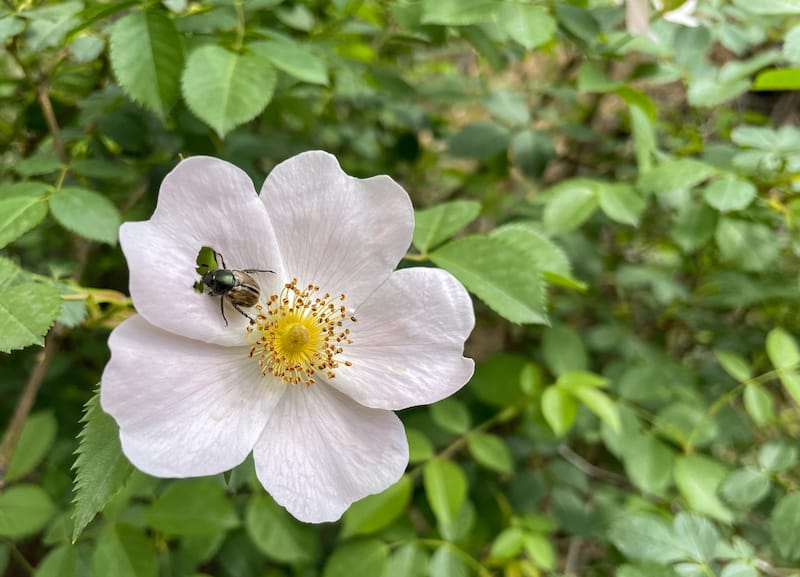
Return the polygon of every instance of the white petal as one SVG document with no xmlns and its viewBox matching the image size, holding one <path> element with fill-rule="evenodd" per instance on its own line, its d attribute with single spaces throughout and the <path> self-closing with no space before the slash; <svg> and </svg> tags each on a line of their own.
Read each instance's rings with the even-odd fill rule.
<svg viewBox="0 0 800 577">
<path fill-rule="evenodd" d="M 319 383 L 308 387 L 299 385 L 289 388 L 274 412 L 254 450 L 254 458 L 257 475 L 266 490 L 297 519 L 306 522 L 336 521 L 354 501 L 383 490 L 398 481 L 408 462 L 408 447 L 402 423 L 394 413 L 360 406 L 332 388 Z"/>
<path fill-rule="evenodd" d="M 473 304 L 465 288 L 449 272 L 432 268 L 411 268 L 397 271 L 356 310 L 357 323 L 351 326 L 353 343 L 347 346 L 341 358 L 352 361 L 351 367 L 340 366 L 330 384 L 365 406 L 395 410 L 435 402 L 454 393 L 468 381 L 474 371 L 474 361 L 462 356 L 465 341 L 474 326 Z"/>
<path fill-rule="evenodd" d="M 242 345 L 247 320 L 226 302 L 225 313 L 230 326 L 226 327 L 220 312 L 220 298 L 194 292 L 192 285 L 200 279 L 195 270 L 197 253 L 202 246 L 211 246 L 222 254 L 228 269 L 272 269 L 278 274 L 260 273 L 254 276 L 261 286 L 262 292 L 273 291 L 279 282 L 281 265 L 271 224 L 248 176 L 232 164 L 211 157 L 193 157 L 183 161 L 166 176 L 161 186 L 156 210 L 150 221 L 126 223 L 120 229 L 120 242 L 130 270 L 130 292 L 136 309 L 151 324 L 180 335 L 204 341 L 233 345 Z"/>
<path fill-rule="evenodd" d="M 281 385 L 267 384 L 261 377 L 256 363 L 247 357 L 248 350 L 244 348 L 215 346 L 183 338 L 155 328 L 138 315 L 125 321 L 112 332 L 109 341 L 112 356 L 104 371 L 101 382 L 101 405 L 119 424 L 123 452 L 136 467 L 149 474 L 162 477 L 187 477 L 213 474 L 230 469 L 243 461 L 255 444 L 283 390 Z"/>
<path fill-rule="evenodd" d="M 413 210 L 407 193 L 388 176 L 378 176 L 362 180 L 348 176 L 342 170 L 334 156 L 321 151 L 311 151 L 292 157 L 275 167 L 263 185 L 261 195 L 273 225 L 288 276 L 299 278 L 301 285 L 313 283 L 334 294 L 346 292 L 348 306 L 356 306 L 389 275 L 410 245 L 413 231 Z"/>
<path fill-rule="evenodd" d="M 689 27 L 696 27 L 701 23 L 698 19 L 692 16 L 696 8 L 697 0 L 689 0 L 678 8 L 669 12 L 664 15 L 664 19 L 671 22 Z"/>
</svg>

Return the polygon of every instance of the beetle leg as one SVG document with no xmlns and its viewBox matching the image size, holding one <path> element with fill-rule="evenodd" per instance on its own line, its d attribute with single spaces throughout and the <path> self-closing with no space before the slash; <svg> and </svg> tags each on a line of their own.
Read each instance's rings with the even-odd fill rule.
<svg viewBox="0 0 800 577">
<path fill-rule="evenodd" d="M 250 322 L 251 324 L 255 324 L 255 319 L 254 319 L 240 308 L 237 304 L 231 302 L 232 306 L 241 314 L 247 318 Z"/>
<path fill-rule="evenodd" d="M 225 323 L 226 328 L 228 326 L 228 322 L 224 312 L 224 298 L 220 296 L 220 310 Z"/>
<path fill-rule="evenodd" d="M 258 269 L 244 269 L 241 271 L 247 273 L 260 272 L 264 272 L 272 273 L 276 272 L 272 270 Z"/>
</svg>

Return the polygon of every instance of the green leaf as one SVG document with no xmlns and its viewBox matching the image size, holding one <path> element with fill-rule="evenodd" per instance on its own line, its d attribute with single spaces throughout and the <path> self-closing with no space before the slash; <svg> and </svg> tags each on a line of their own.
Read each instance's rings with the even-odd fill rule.
<svg viewBox="0 0 800 577">
<path fill-rule="evenodd" d="M 26 35 L 27 48 L 33 53 L 39 52 L 43 49 L 60 45 L 69 31 L 79 23 L 77 15 L 84 7 L 83 2 L 75 0 L 70 0 L 28 11 L 24 14 L 29 21 L 29 25 Z"/>
<path fill-rule="evenodd" d="M 459 555 L 445 546 L 441 546 L 435 551 L 430 560 L 428 577 L 470 577 L 472 574 L 469 568 Z"/>
<path fill-rule="evenodd" d="M 786 331 L 780 327 L 776 327 L 768 333 L 766 343 L 766 349 L 768 357 L 775 368 L 779 371 L 787 371 L 800 370 L 800 350 L 794 338 Z"/>
<path fill-rule="evenodd" d="M 529 262 L 527 253 L 513 245 L 492 237 L 470 236 L 449 242 L 429 255 L 436 265 L 449 271 L 469 289 L 500 315 L 514 323 L 526 323 L 547 324 L 547 319 L 544 284 L 535 263 Z"/>
<path fill-rule="evenodd" d="M 775 15 L 779 15 L 800 14 L 800 5 L 794 0 L 759 0 L 759 2 L 753 2 L 746 0 L 734 0 L 734 4 L 746 11 L 754 14 Z"/>
<path fill-rule="evenodd" d="M 451 397 L 430 405 L 429 410 L 433 421 L 446 431 L 457 434 L 465 433 L 471 426 L 471 416 L 468 408 L 464 403 Z"/>
<path fill-rule="evenodd" d="M 684 559 L 685 553 L 676 541 L 671 530 L 661 518 L 650 514 L 640 514 L 622 514 L 612 523 L 609 534 L 611 542 L 628 558 L 641 561 L 665 564 Z"/>
<path fill-rule="evenodd" d="M 426 551 L 416 544 L 411 543 L 402 546 L 397 549 L 391 557 L 384 573 L 382 577 L 427 577 L 428 573 L 427 569 L 429 559 Z"/>
<path fill-rule="evenodd" d="M 795 492 L 784 496 L 778 502 L 772 511 L 770 518 L 770 533 L 773 546 L 781 557 L 790 563 L 800 561 L 800 541 L 797 537 L 800 533 L 800 493 Z"/>
<path fill-rule="evenodd" d="M 699 516 L 681 512 L 676 517 L 673 524 L 673 532 L 675 541 L 685 552 L 687 557 L 695 562 L 708 564 L 715 559 L 718 546 L 721 540 L 720 536 L 716 528 L 709 520 Z"/>
<path fill-rule="evenodd" d="M 554 37 L 557 27 L 556 21 L 544 6 L 514 2 L 505 2 L 500 4 L 496 17 L 497 26 L 526 49 L 531 50 L 550 41 Z"/>
<path fill-rule="evenodd" d="M 279 505 L 268 495 L 262 493 L 252 496 L 247 504 L 245 512 L 245 527 L 255 547 L 270 559 L 284 563 L 310 563 L 319 555 L 319 545 L 318 536 L 313 526 L 301 523 L 292 517 L 284 508 Z"/>
<path fill-rule="evenodd" d="M 411 463 L 425 461 L 434 456 L 434 448 L 432 443 L 424 433 L 414 429 L 406 428 L 406 433 L 409 446 L 409 460 Z"/>
<path fill-rule="evenodd" d="M 486 433 L 474 433 L 467 436 L 467 442 L 469 450 L 475 460 L 480 464 L 490 469 L 500 473 L 512 473 L 514 469 L 513 458 L 509 449 L 505 442 L 499 437 L 495 435 Z"/>
<path fill-rule="evenodd" d="M 173 481 L 149 508 L 146 515 L 148 524 L 155 529 L 171 535 L 192 535 L 215 532 L 236 527 L 239 521 L 232 504 L 225 494 L 223 487 L 218 478 L 206 477 L 202 478 Z"/>
<path fill-rule="evenodd" d="M 583 387 L 568 387 L 569 392 L 615 432 L 620 432 L 621 426 L 618 408 L 612 399 L 605 393 L 593 387 L 581 386 Z"/>
<path fill-rule="evenodd" d="M 510 144 L 510 149 L 514 164 L 528 177 L 538 179 L 543 175 L 548 165 L 556 156 L 554 145 L 551 137 L 546 132 L 531 130 L 523 130 L 513 135 Z"/>
<path fill-rule="evenodd" d="M 65 187 L 54 193 L 50 198 L 50 209 L 54 218 L 64 227 L 88 239 L 107 243 L 112 245 L 116 244 L 121 218 L 119 211 L 113 203 L 102 195 L 92 191 L 76 187 Z"/>
<path fill-rule="evenodd" d="M 184 65 L 184 54 L 182 38 L 173 21 L 163 12 L 156 9 L 131 12 L 117 21 L 111 29 L 110 42 L 110 54 L 111 64 L 118 82 L 129 97 L 155 113 L 163 120 L 177 100 L 180 92 L 180 75 Z"/>
<path fill-rule="evenodd" d="M 182 91 L 184 99 L 192 112 L 214 129 L 221 138 L 237 126 L 254 118 L 263 111 L 271 99 L 276 85 L 277 74 L 273 66 L 264 56 L 252 52 L 236 53 L 218 46 L 208 45 L 194 50 L 189 57 L 182 78 Z"/>
<path fill-rule="evenodd" d="M 36 569 L 33 577 L 77 577 L 79 560 L 76 547 L 72 545 L 62 545 L 50 551 L 41 562 Z"/>
<path fill-rule="evenodd" d="M 543 224 L 548 234 L 557 235 L 565 233 L 577 228 L 591 216 L 599 205 L 599 199 L 600 191 L 604 184 L 599 182 L 585 179 L 575 179 L 560 183 L 549 190 L 549 197 L 543 213 Z"/>
<path fill-rule="evenodd" d="M 749 365 L 746 360 L 737 354 L 732 352 L 720 349 L 715 349 L 714 354 L 722 368 L 733 378 L 740 382 L 744 382 L 751 379 L 752 373 Z"/>
<path fill-rule="evenodd" d="M 775 417 L 775 411 L 772 397 L 759 385 L 755 384 L 748 384 L 745 388 L 743 396 L 743 400 L 745 408 L 748 414 L 758 426 L 763 426 L 772 421 Z"/>
<path fill-rule="evenodd" d="M 43 337 L 53 325 L 59 313 L 61 305 L 61 299 L 57 290 L 51 285 L 39 283 L 25 282 L 0 291 L 0 352 L 8 352 L 26 347 L 32 344 L 44 345 Z"/>
<path fill-rule="evenodd" d="M 600 188 L 599 204 L 603 212 L 614 221 L 632 226 L 638 226 L 640 218 L 646 207 L 646 202 L 638 195 L 633 187 L 625 184 L 619 184 L 615 185 L 607 185 Z"/>
<path fill-rule="evenodd" d="M 74 543 L 86 526 L 125 485 L 133 471 L 133 467 L 121 452 L 118 428 L 113 418 L 101 410 L 99 402 L 99 393 L 95 393 L 85 406 L 85 412 L 82 421 L 84 425 L 79 435 L 79 445 L 76 451 L 77 457 L 73 466 L 75 471 L 74 492 L 74 509 L 72 515 L 74 526 L 72 538 Z"/>
<path fill-rule="evenodd" d="M 644 193 L 662 195 L 669 194 L 679 190 L 688 190 L 706 180 L 718 172 L 716 168 L 704 162 L 688 158 L 682 158 L 675 160 L 669 160 L 650 170 L 640 175 L 637 185 Z"/>
<path fill-rule="evenodd" d="M 697 512 L 711 517 L 725 523 L 729 523 L 734 519 L 731 511 L 718 497 L 718 489 L 728 473 L 727 469 L 719 462 L 700 455 L 677 457 L 673 472 L 676 484 L 681 493 L 691 508 Z"/>
<path fill-rule="evenodd" d="M 344 514 L 342 536 L 346 538 L 359 534 L 374 533 L 389 525 L 396 519 L 405 512 L 410 502 L 413 488 L 413 484 L 408 476 L 403 476 L 399 481 L 382 492 L 377 494 L 371 495 L 352 504 Z"/>
<path fill-rule="evenodd" d="M 498 8 L 501 3 L 496 0 L 423 0 L 422 23 L 459 26 L 479 23 L 488 20 Z"/>
<path fill-rule="evenodd" d="M 54 512 L 54 506 L 48 494 L 38 486 L 26 484 L 19 484 L 6 489 L 0 494 L 0 536 L 16 539 L 25 538 L 42 530 Z"/>
<path fill-rule="evenodd" d="M 545 363 L 552 374 L 558 376 L 568 371 L 582 371 L 588 369 L 588 358 L 586 350 L 580 336 L 570 328 L 564 325 L 555 325 L 544 332 L 542 339 L 542 355 Z"/>
<path fill-rule="evenodd" d="M 5 481 L 11 482 L 25 476 L 35 468 L 47 454 L 56 439 L 57 422 L 52 412 L 46 411 L 31 414 L 25 422 L 8 466 Z"/>
<path fill-rule="evenodd" d="M 79 63 L 88 63 L 97 59 L 102 53 L 105 48 L 105 41 L 101 37 L 87 35 L 76 38 L 69 46 L 70 53 L 73 60 Z"/>
<path fill-rule="evenodd" d="M 524 536 L 523 543 L 524 549 L 529 558 L 540 568 L 547 570 L 551 570 L 555 569 L 557 557 L 552 543 L 546 536 L 538 533 L 528 533 Z"/>
<path fill-rule="evenodd" d="M 463 471 L 458 465 L 450 461 L 437 458 L 433 458 L 423 468 L 423 484 L 428 501 L 440 525 L 449 525 L 466 498 L 467 492 L 467 481 Z"/>
<path fill-rule="evenodd" d="M 696 203 L 690 203 L 677 216 L 671 231 L 671 236 L 684 252 L 691 253 L 704 245 L 713 237 L 716 230 L 717 218 L 717 213 L 704 204 Z"/>
<path fill-rule="evenodd" d="M 328 559 L 323 571 L 323 577 L 330 577 L 381 576 L 387 564 L 390 550 L 386 544 L 376 539 L 366 539 L 347 543 L 335 549 Z"/>
<path fill-rule="evenodd" d="M 750 468 L 744 468 L 734 471 L 726 477 L 720 488 L 720 494 L 727 502 L 736 507 L 743 509 L 748 508 L 756 504 L 765 498 L 771 490 L 771 481 L 763 472 Z"/>
<path fill-rule="evenodd" d="M 551 386 L 544 390 L 541 401 L 541 409 L 544 417 L 548 424 L 557 436 L 561 437 L 567 432 L 574 422 L 577 416 L 578 406 L 574 397 L 564 388 L 557 386 Z"/>
<path fill-rule="evenodd" d="M 774 231 L 768 226 L 764 224 L 729 218 L 722 218 L 718 223 L 715 235 L 715 239 L 724 260 L 736 265 L 746 271 L 758 272 L 766 270 L 772 266 L 780 252 L 780 245 L 776 242 Z"/>
<path fill-rule="evenodd" d="M 12 168 L 16 173 L 26 177 L 40 175 L 50 174 L 62 170 L 63 166 L 59 158 L 53 153 L 40 153 L 25 158 L 15 163 Z M 40 185 L 47 191 L 50 187 L 41 182 L 33 181 L 28 184 Z M 15 183 L 18 185 L 23 183 Z"/>
<path fill-rule="evenodd" d="M 248 45 L 249 49 L 265 57 L 278 69 L 302 81 L 315 84 L 328 85 L 328 73 L 326 63 L 314 53 L 310 48 L 287 37 L 281 36 L 271 40 L 254 42 Z"/>
<path fill-rule="evenodd" d="M 15 16 L 5 16 L 0 19 L 0 43 L 4 43 L 8 39 L 16 35 L 25 30 L 26 25 L 24 20 Z"/>
<path fill-rule="evenodd" d="M 47 204 L 44 197 L 26 196 L 13 196 L 6 198 L 0 199 L 0 249 L 4 247 L 38 225 L 45 217 L 47 213 Z"/>
<path fill-rule="evenodd" d="M 777 439 L 766 443 L 759 448 L 758 461 L 760 466 L 767 471 L 773 473 L 779 473 L 787 471 L 793 467 L 798 461 L 798 448 L 785 439 Z"/>
<path fill-rule="evenodd" d="M 800 89 L 800 68 L 782 68 L 780 69 L 774 69 L 761 72 L 756 76 L 752 89 L 756 91 L 791 91 Z"/>
<path fill-rule="evenodd" d="M 653 157 L 658 150 L 653 121 L 648 115 L 645 109 L 636 104 L 629 104 L 631 129 L 634 140 L 637 167 L 640 173 L 645 173 L 651 169 Z"/>
<path fill-rule="evenodd" d="M 495 118 L 509 126 L 518 127 L 523 127 L 528 125 L 531 119 L 530 108 L 526 95 L 520 92 L 504 90 L 497 90 L 490 93 L 487 98 L 485 104 L 486 108 L 491 114 Z"/>
<path fill-rule="evenodd" d="M 448 139 L 448 150 L 450 154 L 459 157 L 475 159 L 484 159 L 492 156 L 507 148 L 510 141 L 510 133 L 505 127 L 490 121 L 478 121 L 466 125 Z"/>
<path fill-rule="evenodd" d="M 800 25 L 796 25 L 787 32 L 784 38 L 783 55 L 786 60 L 793 64 L 800 64 Z"/>
<path fill-rule="evenodd" d="M 748 181 L 732 176 L 728 176 L 716 180 L 706 187 L 704 191 L 704 197 L 706 202 L 714 208 L 722 212 L 727 212 L 741 210 L 749 206 L 752 201 L 756 197 L 757 191 L 754 185 Z"/>
<path fill-rule="evenodd" d="M 499 353 L 478 364 L 475 373 L 469 383 L 469 388 L 477 398 L 491 406 L 503 408 L 519 401 L 525 397 L 521 387 L 521 376 L 524 368 L 529 362 L 529 357 L 508 353 Z"/>
<path fill-rule="evenodd" d="M 674 460 L 674 453 L 668 446 L 651 435 L 620 436 L 620 440 L 625 468 L 628 475 L 633 482 L 644 491 L 657 495 L 663 495 L 672 480 L 672 471 Z"/>
<path fill-rule="evenodd" d="M 154 542 L 145 532 L 138 528 L 128 525 L 107 525 L 97 541 L 92 558 L 92 566 L 94 575 L 114 575 L 114 577 L 155 577 L 159 574 L 157 557 Z"/>
<path fill-rule="evenodd" d="M 523 543 L 523 539 L 525 534 L 521 528 L 517 527 L 509 527 L 501 532 L 495 539 L 490 550 L 490 557 L 494 559 L 499 559 L 506 560 L 514 558 L 522 551 Z"/>
<path fill-rule="evenodd" d="M 480 202 L 469 200 L 457 200 L 439 204 L 429 208 L 415 211 L 415 229 L 413 235 L 413 244 L 420 252 L 425 253 L 453 235 L 475 219 L 480 214 L 481 206 Z"/>
</svg>

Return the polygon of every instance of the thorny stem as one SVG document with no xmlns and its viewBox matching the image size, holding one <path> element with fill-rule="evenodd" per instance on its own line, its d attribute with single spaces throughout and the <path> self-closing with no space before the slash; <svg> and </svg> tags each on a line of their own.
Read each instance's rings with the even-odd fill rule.
<svg viewBox="0 0 800 577">
<path fill-rule="evenodd" d="M 0 444 L 0 492 L 4 488 L 5 478 L 10 460 L 13 455 L 23 427 L 34 403 L 39 389 L 50 365 L 60 345 L 60 329 L 57 325 L 46 337 L 44 347 L 36 356 L 35 365 L 19 399 L 8 427 Z"/>
</svg>

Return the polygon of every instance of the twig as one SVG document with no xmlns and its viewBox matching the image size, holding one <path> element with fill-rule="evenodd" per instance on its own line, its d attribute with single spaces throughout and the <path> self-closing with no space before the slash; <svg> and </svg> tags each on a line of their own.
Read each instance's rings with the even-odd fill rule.
<svg viewBox="0 0 800 577">
<path fill-rule="evenodd" d="M 583 538 L 575 537 L 570 540 L 563 573 L 566 575 L 580 575 L 578 570 L 580 562 L 581 552 L 583 544 Z"/>
<path fill-rule="evenodd" d="M 47 83 L 43 83 L 37 87 L 37 97 L 41 108 L 45 117 L 46 122 L 53 138 L 53 145 L 60 162 L 65 165 L 69 162 L 65 151 L 63 143 L 60 137 L 60 130 L 52 105 L 49 95 L 49 87 Z"/>
<path fill-rule="evenodd" d="M 5 478 L 10 461 L 13 455 L 23 427 L 34 403 L 39 389 L 50 365 L 60 345 L 61 328 L 57 325 L 50 331 L 45 340 L 45 346 L 36 356 L 35 366 L 27 382 L 19 399 L 8 427 L 0 444 L 0 492 L 5 487 Z"/>
</svg>

